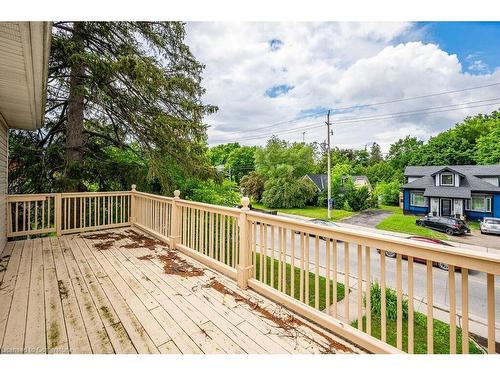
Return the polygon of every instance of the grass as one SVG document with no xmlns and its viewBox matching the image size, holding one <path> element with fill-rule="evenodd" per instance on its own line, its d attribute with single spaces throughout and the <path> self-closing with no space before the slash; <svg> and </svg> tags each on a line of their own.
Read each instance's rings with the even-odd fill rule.
<svg viewBox="0 0 500 375">
<path fill-rule="evenodd" d="M 275 259 L 274 262 L 274 280 L 271 280 L 271 257 L 266 256 L 266 268 L 267 280 L 266 284 L 278 290 L 278 280 L 279 261 Z M 319 294 L 319 309 L 323 311 L 326 307 L 326 278 L 322 276 L 319 276 L 318 288 Z M 309 297 L 309 301 L 303 301 L 310 306 L 315 306 L 315 274 L 309 271 L 309 286 L 310 290 Z M 294 298 L 300 301 L 300 268 L 294 267 L 294 274 L 293 278 L 294 282 Z M 291 264 L 286 263 L 286 283 L 285 290 L 287 295 L 291 295 L 291 268 Z M 343 299 L 345 294 L 344 287 L 342 283 L 337 282 L 337 302 Z M 260 280 L 260 254 L 256 254 L 256 267 L 257 279 Z M 333 281 L 330 281 L 330 303 L 333 299 Z M 304 271 L 304 277 L 306 274 Z"/>
<path fill-rule="evenodd" d="M 418 312 L 414 312 L 414 354 L 427 354 L 427 316 Z M 450 328 L 449 324 L 439 320 L 434 319 L 433 324 L 434 354 L 449 354 L 450 350 L 449 343 L 449 336 Z M 391 345 L 396 346 L 397 321 L 393 320 L 387 319 L 387 342 Z M 381 322 L 380 315 L 372 314 L 371 321 L 371 336 L 381 339 Z M 403 335 L 402 339 L 403 344 L 402 349 L 407 352 L 408 345 L 408 323 L 407 319 L 403 319 Z M 462 353 L 462 346 L 461 342 L 462 338 L 461 329 L 457 327 L 456 342 L 457 353 Z M 473 341 L 469 340 L 469 353 L 474 354 L 481 354 L 483 353 Z M 363 317 L 363 330 L 366 331 L 366 317 Z M 352 326 L 357 327 L 357 320 L 352 323 Z"/>
<path fill-rule="evenodd" d="M 478 230 L 479 232 L 480 228 L 480 222 L 478 221 L 468 221 L 467 224 L 471 230 Z"/>
<path fill-rule="evenodd" d="M 404 215 L 402 208 L 391 206 L 382 206 L 381 209 L 390 210 L 393 214 L 379 223 L 376 227 L 378 229 L 414 235 L 418 235 L 436 239 L 444 240 L 448 238 L 445 234 L 427 228 L 421 227 L 416 225 L 416 220 L 420 217 L 413 215 Z"/>
<path fill-rule="evenodd" d="M 282 208 L 278 209 L 278 211 L 283 213 L 303 216 L 307 217 L 320 219 L 327 220 L 327 208 L 323 207 L 308 206 L 304 208 L 292 208 L 288 209 Z M 338 220 L 354 215 L 355 213 L 345 210 L 335 209 L 331 211 L 332 215 L 331 220 Z M 256 208 L 268 210 L 274 210 L 269 208 L 259 203 L 252 203 L 252 206 Z"/>
</svg>

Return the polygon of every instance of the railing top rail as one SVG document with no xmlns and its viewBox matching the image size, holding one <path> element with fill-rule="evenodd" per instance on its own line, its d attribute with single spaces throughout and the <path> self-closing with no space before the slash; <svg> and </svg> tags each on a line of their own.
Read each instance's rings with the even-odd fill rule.
<svg viewBox="0 0 500 375">
<path fill-rule="evenodd" d="M 134 191 L 133 194 L 140 196 L 146 197 L 154 199 L 167 201 L 171 201 L 174 199 L 171 197 L 169 197 L 155 194 L 142 192 L 136 191 Z"/>
<path fill-rule="evenodd" d="M 338 227 L 333 228 L 311 223 L 303 222 L 294 219 L 275 216 L 251 211 L 247 211 L 247 217 L 251 220 L 260 222 L 264 224 L 271 224 L 284 226 L 292 230 L 298 231 L 343 241 L 356 243 L 380 249 L 439 262 L 447 263 L 475 270 L 496 274 L 500 274 L 500 254 L 495 254 L 462 248 L 441 245 L 422 242 L 361 229 Z"/>
<path fill-rule="evenodd" d="M 73 192 L 61 193 L 62 198 L 69 197 L 76 197 L 95 196 L 106 196 L 125 195 L 129 195 L 132 193 L 129 191 L 110 191 L 106 192 Z"/>
<path fill-rule="evenodd" d="M 176 201 L 179 206 L 190 207 L 205 208 L 203 209 L 214 211 L 221 213 L 228 214 L 232 216 L 238 216 L 241 212 L 241 210 L 237 208 L 222 206 L 205 203 L 193 201 L 185 200 L 181 200 Z"/>
<path fill-rule="evenodd" d="M 49 197 L 55 197 L 57 193 L 48 193 L 44 194 L 11 194 L 7 196 L 7 201 L 10 202 L 15 202 L 30 201 L 41 200 L 45 199 Z"/>
</svg>

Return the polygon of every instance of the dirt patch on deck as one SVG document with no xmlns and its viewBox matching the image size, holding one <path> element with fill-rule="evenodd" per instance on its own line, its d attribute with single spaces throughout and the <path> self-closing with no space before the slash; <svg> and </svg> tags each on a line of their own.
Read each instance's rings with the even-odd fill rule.
<svg viewBox="0 0 500 375">
<path fill-rule="evenodd" d="M 293 332 L 297 335 L 303 335 L 320 347 L 323 354 L 335 354 L 338 350 L 348 353 L 352 353 L 353 350 L 342 344 L 336 341 L 321 331 L 298 319 L 297 319 L 292 315 L 279 316 L 262 307 L 257 303 L 252 301 L 248 298 L 243 296 L 227 288 L 217 280 L 213 280 L 205 286 L 214 289 L 222 294 L 226 294 L 232 296 L 236 302 L 241 302 L 246 304 L 254 311 L 258 313 L 264 318 L 271 321 L 286 332 Z M 326 346 L 296 329 L 301 326 L 309 329 L 326 340 L 327 344 Z"/>
<path fill-rule="evenodd" d="M 99 241 L 94 244 L 95 248 L 100 251 L 109 250 L 117 241 L 128 240 L 128 243 L 120 246 L 122 248 L 132 249 L 139 248 L 146 248 L 153 251 L 155 250 L 157 246 L 166 246 L 166 244 L 158 240 L 129 229 L 121 233 L 107 232 L 88 235 L 81 235 L 82 238 L 92 240 Z"/>
<path fill-rule="evenodd" d="M 176 275 L 184 277 L 191 277 L 202 276 L 205 274 L 203 269 L 195 266 L 178 256 L 177 252 L 170 250 L 166 254 L 160 255 L 153 254 L 149 254 L 142 256 L 136 258 L 140 260 L 145 260 L 158 259 L 162 262 L 164 271 L 167 274 Z"/>
<path fill-rule="evenodd" d="M 194 266 L 188 262 L 184 259 L 180 258 L 175 251 L 168 251 L 167 254 L 161 255 L 157 258 L 163 263 L 163 267 L 166 274 L 173 274 L 185 277 L 189 277 L 204 276 L 204 270 L 200 268 Z"/>
</svg>

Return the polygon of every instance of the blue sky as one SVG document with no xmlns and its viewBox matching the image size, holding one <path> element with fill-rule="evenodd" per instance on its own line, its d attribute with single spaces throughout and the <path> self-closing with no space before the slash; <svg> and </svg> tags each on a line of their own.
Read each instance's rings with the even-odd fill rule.
<svg viewBox="0 0 500 375">
<path fill-rule="evenodd" d="M 437 43 L 443 50 L 457 55 L 464 68 L 474 73 L 478 73 L 489 72 L 500 66 L 500 22 L 434 22 L 424 23 L 417 24 L 417 27 L 421 27 L 425 29 L 423 41 L 427 43 Z M 478 68 L 482 66 L 473 65 L 474 61 L 481 61 L 484 65 L 484 71 L 478 71 L 474 69 L 468 69 L 474 66 Z"/>
<path fill-rule="evenodd" d="M 395 141 L 408 135 L 412 135 L 424 140 L 454 126 L 466 117 L 481 113 L 489 113 L 500 106 L 500 86 L 485 87 L 494 83 L 500 83 L 500 23 L 460 22 L 259 22 L 197 22 L 187 24 L 187 41 L 196 58 L 206 65 L 202 83 L 206 90 L 203 101 L 219 106 L 219 111 L 207 117 L 209 145 L 235 141 L 245 144 L 263 145 L 273 133 L 289 141 L 301 141 L 305 130 L 306 142 L 321 142 L 325 139 L 324 123 L 327 109 L 332 109 L 331 118 L 334 124 L 333 145 L 340 147 L 361 148 L 368 143 L 377 141 L 385 151 Z M 374 118 L 408 111 L 420 113 L 402 118 Z M 449 91 L 453 94 L 407 101 L 399 100 Z M 426 114 L 430 108 L 451 108 Z M 370 120 L 352 121 L 369 115 Z M 475 90 L 461 90 L 478 86 L 483 88 Z M 386 103 L 381 105 L 366 106 L 373 103 Z M 481 105 L 466 105 L 473 102 Z"/>
</svg>

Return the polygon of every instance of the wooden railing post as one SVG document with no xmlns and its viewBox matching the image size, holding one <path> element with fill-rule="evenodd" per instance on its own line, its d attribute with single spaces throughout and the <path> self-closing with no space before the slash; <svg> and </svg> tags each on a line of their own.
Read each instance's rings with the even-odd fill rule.
<svg viewBox="0 0 500 375">
<path fill-rule="evenodd" d="M 55 199 L 55 208 L 54 206 L 55 212 L 55 221 L 56 233 L 57 237 L 60 237 L 62 233 L 62 197 L 61 193 L 57 193 Z"/>
<path fill-rule="evenodd" d="M 239 257 L 239 262 L 237 268 L 237 285 L 243 289 L 248 289 L 248 279 L 251 277 L 253 269 L 252 262 L 252 252 L 249 243 L 249 224 L 247 218 L 247 211 L 249 211 L 249 198 L 244 196 L 241 200 L 242 206 L 239 219 L 240 250 Z"/>
<path fill-rule="evenodd" d="M 182 210 L 178 207 L 177 202 L 180 198 L 180 191 L 175 189 L 174 193 L 174 197 L 172 201 L 171 222 L 170 241 L 170 245 L 169 243 L 171 249 L 176 249 L 176 247 L 180 237 L 180 224 L 182 221 L 181 214 L 182 216 Z"/>
<path fill-rule="evenodd" d="M 131 187 L 131 191 L 130 210 L 130 214 L 129 221 L 132 226 L 133 226 L 136 221 L 137 209 L 136 194 L 136 185 L 132 183 Z"/>
</svg>

